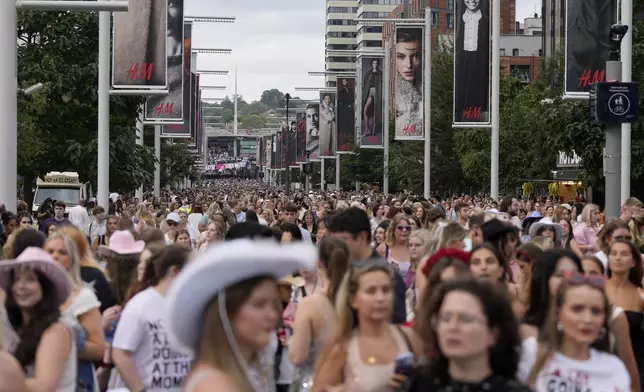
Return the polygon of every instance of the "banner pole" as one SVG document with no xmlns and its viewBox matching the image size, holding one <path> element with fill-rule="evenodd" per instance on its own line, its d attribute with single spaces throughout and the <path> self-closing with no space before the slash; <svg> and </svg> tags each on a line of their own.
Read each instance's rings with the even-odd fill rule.
<svg viewBox="0 0 644 392">
<path fill-rule="evenodd" d="M 632 0 L 621 0 L 621 19 L 620 23 L 629 26 L 627 33 L 624 36 L 621 43 L 622 78 L 620 79 L 624 82 L 632 82 L 632 36 L 633 32 L 632 5 Z M 630 197 L 631 189 L 631 123 L 625 123 L 621 125 L 622 140 L 621 138 L 621 202 L 624 203 Z"/>
<path fill-rule="evenodd" d="M 143 123 L 144 117 L 144 105 L 142 104 L 139 109 L 140 111 L 138 118 L 136 122 L 137 135 L 136 144 L 142 146 L 144 145 L 144 127 Z M 134 197 L 138 198 L 139 202 L 143 202 L 143 194 L 144 190 L 143 183 L 137 190 Z"/>
<path fill-rule="evenodd" d="M 160 197 L 161 189 L 160 181 L 161 173 L 160 165 L 161 151 L 161 125 L 155 125 L 154 143 L 155 151 L 155 156 L 156 160 L 155 164 L 154 181 L 154 197 Z"/>
<path fill-rule="evenodd" d="M 431 195 L 431 114 L 431 84 L 432 50 L 432 39 L 431 8 L 426 8 L 425 15 L 425 81 L 424 88 L 425 118 L 424 125 L 425 129 L 424 160 L 424 197 L 429 200 Z"/>
<path fill-rule="evenodd" d="M 0 99 L 0 104 L 2 108 L 2 138 L 4 147 L 0 159 L 0 196 L 0 203 L 4 204 L 8 211 L 16 211 L 17 205 L 17 90 L 17 51 L 16 47 L 17 37 L 17 14 L 15 1 L 6 1 L 0 6 L 1 32 L 2 42 L 1 49 L 2 53 L 6 54 L 6 58 L 2 61 L 0 83 L 3 87 Z M 32 184 L 25 184 L 25 188 Z"/>
<path fill-rule="evenodd" d="M 320 183 L 321 191 L 324 191 L 325 189 L 325 160 L 324 158 L 320 158 L 321 166 L 320 174 L 321 178 L 320 179 Z"/>
<path fill-rule="evenodd" d="M 336 157 L 335 176 L 335 185 L 336 191 L 339 191 L 340 189 L 340 168 L 341 160 L 340 155 L 336 153 Z"/>
<path fill-rule="evenodd" d="M 492 34 L 492 75 L 491 120 L 492 124 L 491 135 L 491 140 L 490 195 L 494 200 L 498 199 L 499 193 L 499 159 L 500 143 L 499 139 L 500 129 L 500 71 L 500 14 L 501 12 L 500 1 L 493 1 L 493 8 L 492 15 L 493 19 Z"/>
<path fill-rule="evenodd" d="M 389 154 L 389 117 L 390 95 L 390 44 L 388 40 L 385 43 L 384 64 L 383 68 L 384 72 L 384 76 L 383 80 L 384 86 L 383 93 L 384 97 L 383 102 L 383 145 L 384 149 L 383 164 L 383 192 L 385 196 L 389 194 L 389 176 L 388 172 Z"/>
<path fill-rule="evenodd" d="M 99 30 L 98 83 L 98 146 L 97 169 L 97 198 L 98 204 L 106 208 L 109 204 L 109 151 L 110 133 L 109 129 L 110 103 L 110 51 L 111 39 L 110 35 L 111 25 L 111 14 L 107 11 L 101 11 L 99 14 Z"/>
</svg>

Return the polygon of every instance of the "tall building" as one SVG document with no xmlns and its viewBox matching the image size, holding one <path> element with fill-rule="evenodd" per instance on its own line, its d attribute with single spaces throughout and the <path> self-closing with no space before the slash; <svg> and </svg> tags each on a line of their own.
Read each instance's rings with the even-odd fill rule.
<svg viewBox="0 0 644 392">
<path fill-rule="evenodd" d="M 562 51 L 565 38 L 566 16 L 566 0 L 542 0 L 542 12 L 543 22 L 542 43 L 543 53 L 545 56 L 549 56 L 556 52 L 561 47 Z"/>
<path fill-rule="evenodd" d="M 325 39 L 326 57 L 325 68 L 326 72 L 355 72 L 356 68 L 356 54 L 347 53 L 347 51 L 355 51 L 357 47 L 357 23 L 356 18 L 358 10 L 358 0 L 326 0 L 326 32 Z M 337 77 L 330 75 L 326 77 L 326 87 L 335 87 Z M 345 51 L 342 53 L 333 53 L 334 50 Z"/>
<path fill-rule="evenodd" d="M 358 18 L 363 19 L 370 19 L 385 18 L 389 17 L 390 12 L 400 4 L 403 0 L 358 0 Z M 369 50 L 369 48 L 382 48 L 382 36 L 383 26 L 375 26 L 361 25 L 357 33 L 357 46 L 358 50 Z"/>
</svg>

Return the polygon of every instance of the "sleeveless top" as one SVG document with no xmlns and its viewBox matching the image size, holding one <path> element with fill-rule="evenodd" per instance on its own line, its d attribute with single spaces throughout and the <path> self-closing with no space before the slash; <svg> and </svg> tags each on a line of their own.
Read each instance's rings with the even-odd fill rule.
<svg viewBox="0 0 644 392">
<path fill-rule="evenodd" d="M 311 345 L 308 357 L 305 362 L 296 369 L 295 376 L 290 391 L 295 392 L 308 392 L 312 389 L 315 372 L 315 366 L 323 347 L 326 342 L 328 334 L 324 336 L 321 336 L 311 341 Z M 322 331 L 329 332 L 329 315 L 322 306 L 316 303 L 319 311 L 324 314 L 323 319 L 323 326 Z"/>
<path fill-rule="evenodd" d="M 208 377 L 220 374 L 222 373 L 219 370 L 210 368 L 212 369 L 206 369 L 200 370 L 190 377 L 187 383 L 183 386 L 182 392 L 193 392 L 199 382 Z M 252 385 L 254 389 L 260 392 L 267 392 L 261 389 L 262 387 L 252 380 L 250 380 Z M 267 385 L 266 388 L 270 388 Z"/>
<path fill-rule="evenodd" d="M 61 375 L 60 376 L 55 392 L 76 392 L 77 388 L 77 354 L 75 334 L 72 326 L 69 322 L 69 319 L 63 316 L 59 321 L 64 325 L 65 325 L 71 337 L 71 341 L 70 350 Z M 25 377 L 34 377 L 35 373 L 35 365 L 27 366 Z"/>
<path fill-rule="evenodd" d="M 381 364 L 371 365 L 363 363 L 361 358 L 358 340 L 357 331 L 354 331 L 348 345 L 347 362 L 344 370 L 345 390 L 353 392 L 391 392 L 392 388 L 388 385 L 390 379 L 394 372 L 395 360 L 387 364 Z M 397 355 L 409 352 L 410 348 L 402 331 L 394 326 L 390 326 L 398 349 Z"/>
</svg>

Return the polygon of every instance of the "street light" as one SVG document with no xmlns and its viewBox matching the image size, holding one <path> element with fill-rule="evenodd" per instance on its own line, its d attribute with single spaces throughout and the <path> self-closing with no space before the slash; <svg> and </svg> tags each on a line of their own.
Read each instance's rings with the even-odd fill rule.
<svg viewBox="0 0 644 392">
<path fill-rule="evenodd" d="M 36 93 L 42 89 L 44 85 L 42 83 L 38 83 L 36 84 L 31 86 L 26 88 L 27 89 L 19 89 L 19 92 L 23 94 L 24 96 L 28 96 L 32 95 Z"/>
<path fill-rule="evenodd" d="M 355 74 L 357 73 L 348 71 L 344 72 L 329 72 L 324 71 L 320 72 L 308 72 L 309 77 L 310 76 L 344 76 L 351 77 L 357 75 Z"/>
<path fill-rule="evenodd" d="M 192 16 L 186 16 L 185 19 L 190 22 L 197 23 L 233 23 L 237 20 L 236 19 L 235 17 L 212 17 Z"/>
<path fill-rule="evenodd" d="M 202 75 L 208 75 L 225 76 L 229 75 L 229 71 L 219 71 L 215 70 L 211 71 L 207 70 L 199 70 L 195 73 Z"/>
<path fill-rule="evenodd" d="M 203 90 L 217 90 L 222 91 L 220 90 L 225 90 L 228 88 L 225 86 L 221 86 L 214 85 L 210 86 L 198 86 Z"/>
<path fill-rule="evenodd" d="M 206 54 L 231 54 L 232 50 L 231 49 L 211 48 L 193 48 L 192 51 L 193 53 Z"/>
</svg>

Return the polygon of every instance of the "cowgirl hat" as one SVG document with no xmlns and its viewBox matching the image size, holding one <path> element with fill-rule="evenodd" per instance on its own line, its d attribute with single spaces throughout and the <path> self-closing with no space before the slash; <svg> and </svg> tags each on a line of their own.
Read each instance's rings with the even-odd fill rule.
<svg viewBox="0 0 644 392">
<path fill-rule="evenodd" d="M 40 273 L 52 282 L 54 289 L 54 296 L 58 307 L 62 305 L 68 298 L 71 292 L 72 286 L 68 273 L 43 249 L 36 247 L 27 247 L 16 259 L 4 261 L 0 263 L 0 287 L 4 290 L 8 292 L 12 274 L 14 271 L 18 271 L 24 268 L 30 269 Z"/>
<path fill-rule="evenodd" d="M 200 336 L 204 310 L 214 297 L 218 297 L 223 325 L 227 339 L 234 352 L 238 351 L 237 347 L 225 306 L 225 291 L 229 287 L 254 277 L 263 276 L 273 277 L 277 281 L 298 269 L 314 269 L 317 261 L 317 251 L 314 245 L 302 243 L 279 244 L 271 240 L 259 240 L 239 239 L 211 246 L 185 267 L 173 283 L 167 295 L 168 307 L 168 330 L 171 341 L 186 353 L 194 355 Z"/>
<path fill-rule="evenodd" d="M 562 239 L 563 231 L 562 227 L 560 224 L 552 222 L 551 218 L 546 217 L 541 219 L 540 221 L 532 224 L 529 229 L 529 236 L 532 238 L 536 237 L 538 231 L 545 227 L 552 228 L 555 233 L 555 241 L 559 241 Z"/>
<path fill-rule="evenodd" d="M 132 233 L 126 229 L 122 231 L 116 231 L 111 235 L 108 247 L 109 250 L 120 255 L 126 255 L 139 254 L 144 250 L 145 246 L 145 241 L 136 241 Z"/>
</svg>

